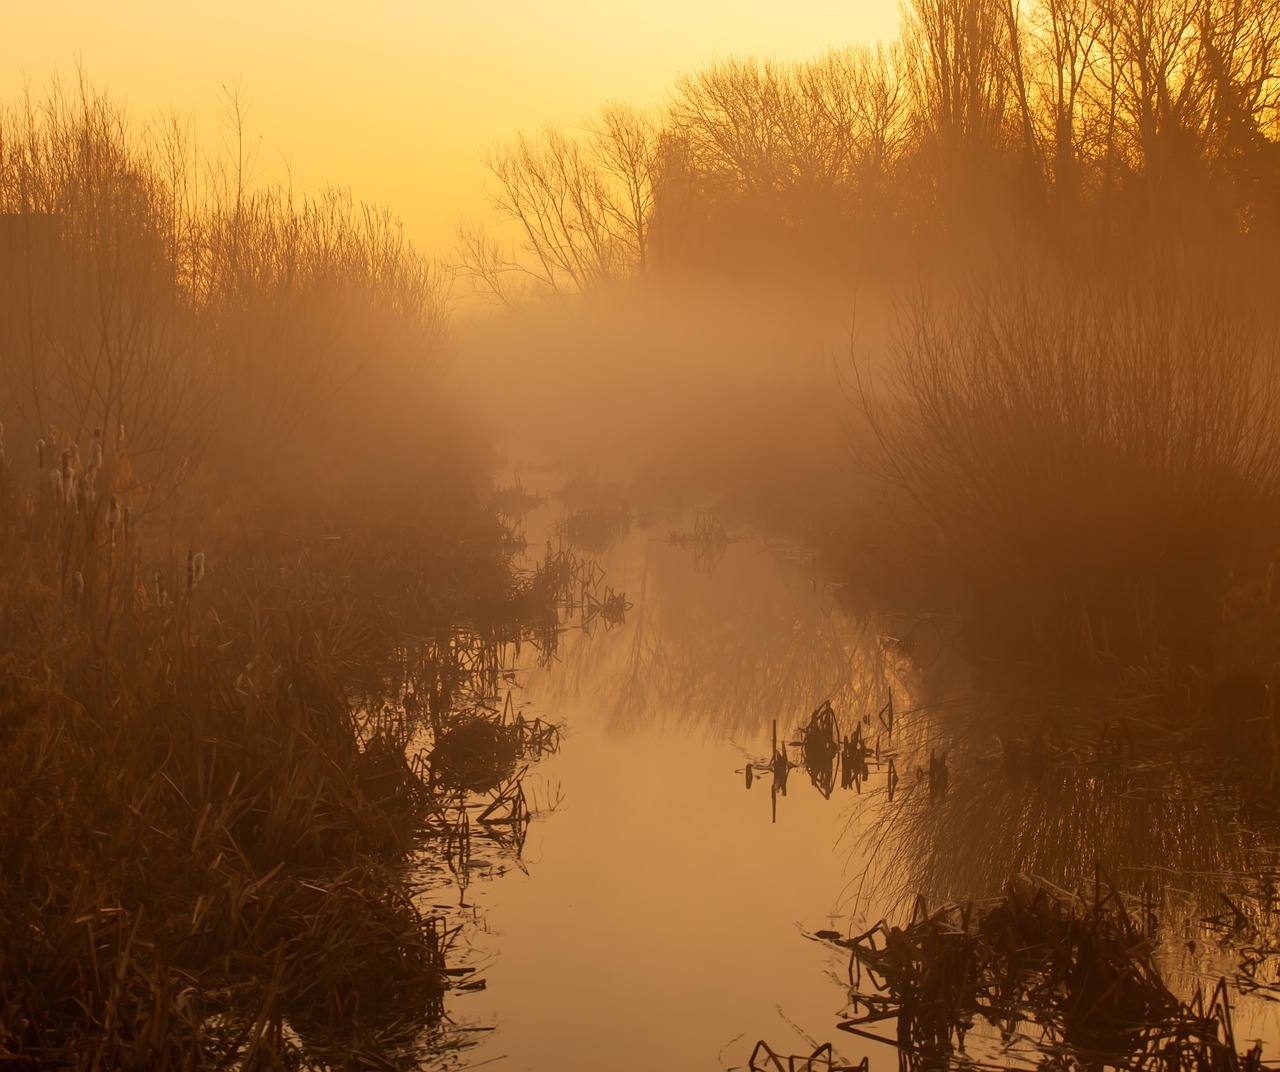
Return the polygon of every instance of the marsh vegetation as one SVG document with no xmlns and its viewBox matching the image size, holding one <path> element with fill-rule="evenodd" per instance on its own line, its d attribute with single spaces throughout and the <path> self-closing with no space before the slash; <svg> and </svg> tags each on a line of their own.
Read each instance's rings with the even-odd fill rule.
<svg viewBox="0 0 1280 1072">
<path fill-rule="evenodd" d="M 893 1022 L 903 1064 L 1262 1068 L 1237 1028 L 1280 1041 L 1256 1010 L 1275 990 L 1273 817 L 1280 769 L 1280 464 L 1276 243 L 1280 236 L 1280 9 L 1274 1 L 915 0 L 897 41 L 788 63 L 738 56 L 683 75 L 654 111 L 614 102 L 573 128 L 553 125 L 490 150 L 493 218 L 464 230 L 451 270 L 415 250 L 392 215 L 339 191 L 302 192 L 258 182 L 242 97 L 225 95 L 226 143 L 202 154 L 181 122 L 140 125 L 86 83 L 21 102 L 0 116 L 0 1055 L 25 1067 L 378 1067 L 452 1061 L 494 1024 L 450 1024 L 455 996 L 481 1001 L 482 875 L 522 869 L 532 820 L 559 801 L 555 786 L 533 787 L 543 763 L 601 792 L 585 820 L 574 889 L 624 873 L 686 949 L 703 939 L 667 895 L 682 868 L 728 900 L 755 881 L 763 912 L 836 858 L 795 831 L 843 806 L 840 911 L 810 934 L 854 956 L 850 1014 L 813 1031 Z M 759 828 L 720 813 L 701 762 L 744 785 L 752 824 L 770 807 Z M 751 871 L 758 845 L 782 831 L 822 861 Z M 838 1052 L 810 1037 L 803 1060 L 757 1046 L 751 1067 L 841 1067 Z M 470 284 L 496 308 L 455 317 L 449 301 Z M 527 973 L 509 999 L 552 1016 Z M 986 1022 L 982 1058 L 964 1056 L 976 1016 Z M 563 983 L 587 1009 L 603 999 L 589 983 Z M 631 873 L 626 829 L 653 870 Z M 665 946 L 641 934 L 637 963 Z M 748 985 L 750 949 L 728 974 Z"/>
</svg>

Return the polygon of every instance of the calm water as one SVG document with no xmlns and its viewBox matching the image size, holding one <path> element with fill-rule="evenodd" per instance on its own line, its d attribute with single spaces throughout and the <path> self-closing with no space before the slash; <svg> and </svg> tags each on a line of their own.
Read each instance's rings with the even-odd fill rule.
<svg viewBox="0 0 1280 1072">
<path fill-rule="evenodd" d="M 846 1003 L 845 954 L 804 935 L 820 928 L 852 933 L 899 909 L 908 890 L 960 898 L 997 895 L 1012 872 L 1027 870 L 1072 888 L 1102 863 L 1119 885 L 1146 893 L 1166 924 L 1160 935 L 1169 982 L 1179 993 L 1237 969 L 1238 949 L 1204 931 L 1199 915 L 1257 849 L 1258 839 L 1232 826 L 1229 814 L 1200 790 L 1169 792 L 1165 771 L 1127 756 L 1123 766 L 1057 762 L 1068 771 L 1023 789 L 1009 756 L 1037 754 L 1041 738 L 1027 732 L 1025 746 L 996 736 L 977 708 L 943 626 L 909 632 L 916 619 L 860 621 L 841 612 L 808 556 L 755 539 L 693 541 L 699 520 L 631 530 L 597 553 L 597 596 L 624 595 L 630 609 L 567 629 L 552 660 L 525 646 L 509 681 L 516 705 L 562 726 L 561 747 L 527 773 L 524 788 L 535 815 L 520 846 L 478 837 L 461 879 L 433 858 L 423 860 L 424 904 L 460 925 L 451 961 L 474 968 L 470 990 L 451 993 L 446 1005 L 464 1047 L 432 1058 L 436 1066 L 524 1069 L 743 1069 L 758 1038 L 782 1053 L 806 1054 L 825 1041 L 849 1064 L 869 1053 L 873 1069 L 897 1066 L 895 1051 L 836 1030 Z M 848 733 L 857 717 L 898 760 L 898 800 L 889 806 L 883 763 L 860 793 L 838 789 L 826 800 L 800 768 L 790 772 L 787 795 L 772 801 L 767 769 L 774 724 L 786 738 L 827 698 Z M 1237 1039 L 1280 1037 L 1270 989 L 1237 1000 Z M 951 772 L 947 798 L 930 803 L 924 757 L 945 745 Z M 897 718 L 892 739 L 878 714 L 892 693 Z M 550 508 L 527 519 L 529 534 L 545 534 Z M 918 663 L 886 638 L 913 635 Z M 1264 955 L 1260 971 L 1275 979 L 1277 965 Z M 1251 900 L 1266 928 L 1265 895 Z M 966 727 L 960 735 L 940 736 L 943 725 Z M 754 760 L 756 774 L 749 790 L 743 770 Z"/>
</svg>

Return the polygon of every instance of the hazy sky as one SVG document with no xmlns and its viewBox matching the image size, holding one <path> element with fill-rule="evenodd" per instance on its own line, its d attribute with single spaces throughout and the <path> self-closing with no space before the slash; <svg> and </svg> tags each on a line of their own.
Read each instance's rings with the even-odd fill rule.
<svg viewBox="0 0 1280 1072">
<path fill-rule="evenodd" d="M 259 162 L 266 177 L 281 177 L 287 161 L 297 185 L 309 190 L 328 182 L 350 187 L 357 197 L 390 205 L 403 218 L 412 237 L 432 252 L 449 254 L 457 219 L 482 212 L 480 150 L 551 118 L 571 122 L 614 97 L 644 104 L 659 103 L 678 74 L 734 52 L 797 59 L 833 45 L 897 35 L 898 0 L 647 0 L 643 3 L 571 0 L 435 0 L 357 3 L 332 1 L 179 3 L 168 0 L 51 0 L 47 3 L 0 0 L 0 90 L 7 102 L 19 95 L 27 78 L 39 91 L 54 73 L 73 80 L 79 63 L 95 87 L 107 89 L 141 120 L 170 109 L 192 118 L 202 146 L 214 149 L 221 135 L 219 88 L 239 80 L 250 103 L 248 126 L 261 140 Z"/>
</svg>

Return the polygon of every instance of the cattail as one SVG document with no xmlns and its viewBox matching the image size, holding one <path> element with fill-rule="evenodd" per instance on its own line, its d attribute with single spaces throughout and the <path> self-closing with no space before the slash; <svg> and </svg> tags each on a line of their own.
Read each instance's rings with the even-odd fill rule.
<svg viewBox="0 0 1280 1072">
<path fill-rule="evenodd" d="M 74 442 L 68 447 L 70 459 L 70 464 L 73 469 L 80 468 L 80 454 L 78 444 Z"/>
<path fill-rule="evenodd" d="M 60 469 L 56 468 L 49 469 L 49 478 L 51 486 L 56 497 L 60 500 L 64 499 L 64 492 L 63 477 Z"/>
<path fill-rule="evenodd" d="M 166 599 L 163 575 L 161 570 L 157 568 L 154 575 L 155 585 L 155 598 L 157 606 L 165 606 Z"/>
<path fill-rule="evenodd" d="M 45 465 L 45 456 L 46 444 L 43 438 L 39 438 L 36 443 L 38 466 L 39 470 L 43 472 Z"/>
<path fill-rule="evenodd" d="M 85 470 L 83 477 L 85 492 L 85 498 L 89 503 L 93 503 L 96 499 L 96 482 L 98 474 L 98 467 L 91 464 L 89 468 Z"/>
<path fill-rule="evenodd" d="M 193 564 L 193 554 L 189 549 L 186 556 L 186 587 L 189 595 L 191 591 L 194 583 L 193 575 L 194 573 Z"/>
<path fill-rule="evenodd" d="M 106 522 L 110 536 L 110 546 L 113 550 L 116 542 L 116 531 L 121 519 L 121 513 L 117 494 L 113 493 L 111 496 L 106 516 Z"/>
<path fill-rule="evenodd" d="M 75 474 L 71 479 L 71 491 L 68 497 L 70 501 L 74 503 L 77 513 L 80 513 L 84 504 L 84 489 L 82 479 L 79 474 Z"/>
<path fill-rule="evenodd" d="M 84 591 L 84 577 L 82 571 L 76 570 L 73 576 L 73 594 L 74 600 L 77 604 L 82 600 Z"/>
<path fill-rule="evenodd" d="M 101 468 L 103 460 L 103 452 L 101 438 L 101 428 L 97 427 L 94 431 L 90 452 L 90 468 Z"/>
<path fill-rule="evenodd" d="M 125 438 L 125 428 L 123 422 L 119 422 L 117 428 L 117 452 L 123 449 Z"/>
<path fill-rule="evenodd" d="M 192 559 L 192 587 L 199 584 L 203 578 L 205 573 L 205 557 L 204 552 L 196 552 Z"/>
</svg>

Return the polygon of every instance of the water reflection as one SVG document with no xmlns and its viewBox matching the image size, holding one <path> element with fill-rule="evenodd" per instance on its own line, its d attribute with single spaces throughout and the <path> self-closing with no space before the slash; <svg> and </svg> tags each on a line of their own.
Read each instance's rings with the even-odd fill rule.
<svg viewBox="0 0 1280 1072">
<path fill-rule="evenodd" d="M 717 533 L 707 514 L 630 532 L 601 557 L 601 576 L 573 597 L 580 611 L 571 628 L 559 632 L 554 658 L 520 676 L 527 700 L 565 728 L 564 746 L 539 769 L 564 787 L 564 805 L 548 823 L 530 822 L 523 856 L 539 861 L 527 881 L 473 884 L 467 896 L 501 937 L 482 943 L 488 988 L 466 1002 L 480 1023 L 499 1027 L 473 1055 L 475 1061 L 504 1059 L 521 1068 L 596 1068 L 602 1052 L 618 1068 L 746 1066 L 754 1040 L 767 1036 L 776 1053 L 815 1052 L 802 1033 L 831 1033 L 829 1017 L 841 990 L 813 970 L 828 958 L 822 950 L 796 941 L 793 921 L 825 922 L 844 882 L 843 865 L 831 852 L 843 823 L 812 784 L 827 779 L 833 797 L 846 774 L 862 791 L 877 774 L 875 745 L 861 716 L 845 720 L 839 701 L 856 696 L 874 721 L 890 695 L 866 662 L 895 666 L 902 657 L 879 643 L 877 627 L 848 620 L 816 595 L 812 557 Z M 757 799 L 723 792 L 724 774 L 735 766 L 764 783 L 774 781 L 769 755 L 755 756 L 754 730 L 770 728 L 779 726 L 777 782 L 790 778 L 788 805 L 774 836 L 763 838 Z M 836 752 L 825 776 L 815 761 L 818 736 L 811 737 L 808 767 L 797 724 L 829 695 Z M 570 554 L 568 527 L 533 514 L 525 522 L 534 539 L 544 530 Z M 835 1060 L 794 1067 L 857 1067 L 862 1055 L 833 1053 Z M 697 547 L 668 539 L 671 531 L 703 534 Z M 594 504 L 583 496 L 570 507 L 574 514 Z"/>
<path fill-rule="evenodd" d="M 737 542 L 728 533 L 720 519 L 711 511 L 699 511 L 695 518 L 692 531 L 680 531 L 670 529 L 667 542 L 675 547 L 692 550 L 695 570 L 711 574 L 724 558 L 730 543 Z"/>
<path fill-rule="evenodd" d="M 733 1067 L 853 1067 L 884 1044 L 836 1030 L 840 992 L 789 926 L 803 918 L 811 934 L 845 943 L 885 919 L 866 962 L 883 953 L 895 928 L 921 948 L 992 930 L 1016 908 L 1021 946 L 1054 922 L 1078 954 L 1082 925 L 1129 953 L 1138 976 L 1159 982 L 1142 992 L 1118 983 L 1110 1021 L 1084 1022 L 1076 1006 L 1097 982 L 1068 981 L 1080 958 L 1037 969 L 1043 997 L 1050 975 L 1077 997 L 1041 1006 L 1008 990 L 989 1022 L 952 1002 L 963 1036 L 895 1005 L 892 1021 L 930 1061 L 1042 1064 L 1101 1047 L 1123 1014 L 1163 1025 L 1160 1045 L 1188 1054 L 1209 1051 L 1226 1030 L 1215 980 L 1231 978 L 1236 1038 L 1280 1037 L 1261 1000 L 1276 991 L 1280 955 L 1273 890 L 1257 869 L 1258 840 L 1237 824 L 1240 801 L 1139 704 L 1105 710 L 1089 700 L 1047 702 L 1033 693 L 984 689 L 956 649 L 953 624 L 917 614 L 891 619 L 841 610 L 810 556 L 730 534 L 704 514 L 661 526 L 667 538 L 629 526 L 594 563 L 568 542 L 577 527 L 539 521 L 535 510 L 525 523 L 553 537 L 527 608 L 550 607 L 511 643 L 522 650 L 517 674 L 479 653 L 442 652 L 484 681 L 491 729 L 454 727 L 454 734 L 491 734 L 493 770 L 438 753 L 449 727 L 426 752 L 427 776 L 460 793 L 441 816 L 436 897 L 446 885 L 489 987 L 472 992 L 473 1027 L 499 1027 L 475 1054 L 477 1062 L 511 1054 L 527 1067 L 594 1068 L 591 1052 L 624 1053 L 620 1067 L 713 1067 L 716 1052 Z M 547 754 L 542 778 L 563 783 L 565 808 L 544 825 L 526 785 L 535 767 L 499 726 L 527 708 L 496 709 L 515 683 L 535 709 L 565 728 L 567 746 Z M 1118 894 L 1101 916 L 1080 915 L 1076 890 L 1095 888 L 1099 872 L 1141 905 L 1128 931 L 1115 913 L 1134 904 Z M 888 1010 L 884 987 L 858 990 L 845 1023 Z M 1009 878 L 1022 872 L 1050 898 L 1009 906 Z M 937 953 L 948 967 L 917 991 L 958 975 L 976 979 L 959 954 Z M 635 1023 L 634 1009 L 665 1025 L 660 1041 Z M 969 945 L 985 973 L 1005 961 Z M 457 694 L 434 709 L 467 710 L 469 701 Z M 929 897 L 928 909 L 911 931 L 919 892 Z M 776 826 L 764 821 L 762 791 L 767 789 Z M 531 855 L 541 863 L 527 879 L 518 873 Z M 504 872 L 515 884 L 476 882 Z M 780 1014 L 794 1042 L 777 1038 Z"/>
<path fill-rule="evenodd" d="M 1241 1056 L 1237 1051 L 1226 985 L 1181 1002 L 1166 985 L 1156 965 L 1151 938 L 1156 919 L 1149 904 L 1128 904 L 1116 890 L 1096 881 L 1086 896 L 1074 896 L 1027 875 L 1016 875 L 1001 898 L 988 903 L 932 906 L 918 897 L 910 921 L 898 928 L 882 923 L 853 939 L 836 941 L 849 950 L 850 1009 L 840 1029 L 896 1048 L 902 1067 L 923 1069 L 1092 1066 L 1153 1067 L 1168 1070 L 1260 1068 L 1260 1045 Z M 871 1028 L 892 1021 L 892 1035 Z"/>
<path fill-rule="evenodd" d="M 670 712 L 693 733 L 736 739 L 748 746 L 778 718 L 789 726 L 799 713 L 826 698 L 840 708 L 884 706 L 890 686 L 909 691 L 893 670 L 901 656 L 879 642 L 878 623 L 852 620 L 835 610 L 832 595 L 816 598 L 811 558 L 797 569 L 797 557 L 788 548 L 739 544 L 717 561 L 713 576 L 687 546 L 642 536 L 617 549 L 606 561 L 607 574 L 633 597 L 627 630 L 605 643 L 581 643 L 569 636 L 552 686 L 561 696 L 588 691 L 599 695 L 617 732 L 627 732 L 655 718 L 655 712 Z"/>
<path fill-rule="evenodd" d="M 870 714 L 853 718 L 852 731 L 842 736 L 840 721 L 830 701 L 826 700 L 798 727 L 795 739 L 779 740 L 777 719 L 773 723 L 770 751 L 768 759 L 749 757 L 742 771 L 745 785 L 749 791 L 759 775 L 769 775 L 772 819 L 776 823 L 778 797 L 786 797 L 790 771 L 801 767 L 809 777 L 810 783 L 824 799 L 830 800 L 838 783 L 841 790 L 854 790 L 860 795 L 864 786 L 871 783 L 874 775 L 883 774 L 888 802 L 893 801 L 899 780 L 896 765 L 896 753 L 892 750 L 893 700 L 891 691 L 890 698 L 876 714 L 874 722 Z M 873 724 L 886 735 L 883 747 L 880 733 L 872 730 Z"/>
<path fill-rule="evenodd" d="M 1053 1067 L 1070 1051 L 1082 1063 L 1169 1068 L 1260 1068 L 1246 1040 L 1280 1041 L 1274 1007 L 1267 1002 L 1279 966 L 1270 869 L 1258 870 L 1262 839 L 1241 824 L 1246 798 L 1210 752 L 1194 749 L 1139 703 L 1104 704 L 960 689 L 960 669 L 938 664 L 952 679 L 949 703 L 926 703 L 899 718 L 898 763 L 906 776 L 895 802 L 883 797 L 864 844 L 876 846 L 849 903 L 852 930 L 866 930 L 868 906 L 892 896 L 883 921 L 852 942 L 859 957 L 882 974 L 869 994 L 853 988 L 847 1030 L 888 1017 L 897 1025 L 896 1046 L 922 1067 L 950 1067 L 981 1008 L 988 1030 L 985 1043 L 970 1042 L 966 1065 Z M 1008 997 L 978 1000 L 965 987 L 1015 981 L 981 937 L 996 918 L 1013 919 L 1024 951 L 1048 940 L 1047 911 L 1058 922 L 1048 950 L 1069 960 L 1037 967 L 1036 995 L 1057 995 L 1049 1005 L 1023 999 L 1011 1017 Z M 1069 990 L 1082 978 L 1106 984 L 1107 1001 L 1119 1001 L 1137 978 L 1149 987 L 1107 1023 L 1079 1022 L 1080 1002 Z M 1031 920 L 1009 878 L 1033 884 L 1036 909 Z M 1131 926 L 1119 889 L 1141 906 L 1141 928 Z M 895 947 L 897 982 L 882 959 Z M 925 680 L 918 695 L 929 696 L 940 683 Z M 922 1023 L 916 1002 L 938 1017 Z M 1115 918 L 1099 916 L 1103 903 L 1113 906 Z M 927 985 L 941 988 L 931 999 L 920 996 Z M 920 893 L 942 908 L 924 910 Z M 1087 924 L 1088 943 L 1072 930 Z M 909 960 L 921 977 L 902 974 Z M 1117 948 L 1130 956 L 1119 968 Z"/>
<path fill-rule="evenodd" d="M 529 719 L 515 704 L 509 691 L 501 712 L 477 714 L 474 708 L 433 726 L 415 741 L 415 768 L 432 791 L 430 812 L 423 833 L 451 873 L 461 907 L 466 907 L 466 893 L 476 868 L 490 876 L 502 872 L 504 865 L 523 868 L 523 850 L 528 827 L 534 813 L 525 791 L 525 778 L 533 764 L 557 751 L 560 741 L 559 728 L 537 717 Z M 485 843 L 486 852 L 474 852 L 477 841 Z"/>
<path fill-rule="evenodd" d="M 407 864 L 420 890 L 412 904 L 400 905 L 429 940 L 386 951 L 388 956 L 429 958 L 432 984 L 427 997 L 405 993 L 387 1005 L 396 1011 L 391 1023 L 379 1024 L 376 1053 L 412 1064 L 450 1062 L 488 1029 L 453 1015 L 453 1003 L 487 989 L 483 973 L 486 922 L 473 894 L 476 881 L 526 871 L 525 845 L 531 823 L 558 803 L 553 785 L 536 781 L 535 768 L 560 749 L 560 730 L 517 697 L 521 653 L 533 664 L 553 662 L 560 638 L 601 580 L 596 566 L 565 551 L 551 549 L 528 566 L 507 589 L 490 595 L 487 605 L 501 610 L 485 620 L 459 615 L 451 628 L 407 644 L 397 654 L 393 680 L 378 682 L 381 705 L 366 705 L 357 727 L 361 749 L 356 774 L 361 792 L 371 799 L 401 803 L 418 826 Z M 315 1053 L 332 1046 L 323 1026 L 293 1024 Z M 394 985 L 395 973 L 349 988 L 353 1003 Z M 338 889 L 323 902 L 340 905 L 361 923 L 377 907 L 351 905 Z M 324 980 L 327 965 L 316 964 L 315 977 Z"/>
<path fill-rule="evenodd" d="M 758 1042 L 750 1055 L 748 1066 L 749 1072 L 869 1072 L 869 1058 L 865 1057 L 856 1065 L 838 1063 L 832 1044 L 825 1043 L 817 1047 L 807 1056 L 797 1055 L 784 1056 L 775 1052 L 764 1040 Z"/>
<path fill-rule="evenodd" d="M 587 506 L 565 513 L 556 523 L 556 532 L 570 547 L 593 554 L 603 554 L 630 532 L 633 519 L 629 508 L 621 503 L 609 505 Z"/>
</svg>

